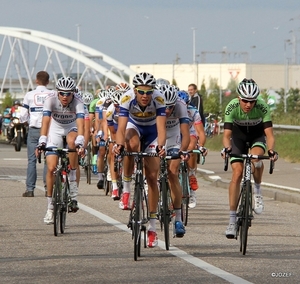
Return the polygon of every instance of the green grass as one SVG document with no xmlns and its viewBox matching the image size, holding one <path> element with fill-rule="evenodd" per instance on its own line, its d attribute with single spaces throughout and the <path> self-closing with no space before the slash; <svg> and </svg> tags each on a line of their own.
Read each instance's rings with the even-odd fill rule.
<svg viewBox="0 0 300 284">
<path fill-rule="evenodd" d="M 279 153 L 279 157 L 289 162 L 295 163 L 299 163 L 300 161 L 300 132 L 286 132 L 282 131 L 280 132 L 276 132 L 275 135 L 275 150 Z M 221 135 L 217 135 L 212 138 L 207 138 L 206 141 L 206 148 L 213 151 L 219 151 L 223 148 L 222 141 L 222 133 Z"/>
</svg>

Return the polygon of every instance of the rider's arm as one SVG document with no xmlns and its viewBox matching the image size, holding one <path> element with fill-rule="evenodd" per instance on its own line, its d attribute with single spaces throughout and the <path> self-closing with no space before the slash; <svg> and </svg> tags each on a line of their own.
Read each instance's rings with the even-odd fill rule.
<svg viewBox="0 0 300 284">
<path fill-rule="evenodd" d="M 202 122 L 200 123 L 194 124 L 194 127 L 199 138 L 199 146 L 205 146 L 206 141 L 206 137 L 203 124 Z"/>
<path fill-rule="evenodd" d="M 273 132 L 273 127 L 267 127 L 269 128 L 265 128 L 264 131 L 266 136 L 267 150 L 274 150 L 275 144 L 275 138 Z"/>
<path fill-rule="evenodd" d="M 181 146 L 180 151 L 187 151 L 190 142 L 190 138 L 189 125 L 188 123 L 181 123 L 180 126 L 180 130 L 182 138 L 181 142 Z"/>
<path fill-rule="evenodd" d="M 224 148 L 231 148 L 231 140 L 232 130 L 230 129 L 224 129 L 223 138 L 223 144 Z"/>
<path fill-rule="evenodd" d="M 128 120 L 128 117 L 124 116 L 118 118 L 118 127 L 116 135 L 116 144 L 123 145 L 124 147 L 125 143 L 125 132 Z M 163 143 L 162 145 L 164 145 Z M 165 124 L 164 125 L 165 127 Z"/>
<path fill-rule="evenodd" d="M 40 134 L 42 136 L 48 136 L 48 132 L 50 124 L 51 118 L 51 116 L 43 116 L 42 120 L 42 124 Z"/>
</svg>

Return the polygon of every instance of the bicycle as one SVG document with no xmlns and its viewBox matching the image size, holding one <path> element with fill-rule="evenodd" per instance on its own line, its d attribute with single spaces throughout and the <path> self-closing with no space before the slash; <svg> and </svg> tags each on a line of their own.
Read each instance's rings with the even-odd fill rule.
<svg viewBox="0 0 300 284">
<path fill-rule="evenodd" d="M 124 151 L 120 155 L 121 157 L 128 156 L 134 156 L 137 168 L 136 169 L 135 181 L 134 194 L 133 200 L 129 216 L 129 221 L 127 226 L 132 230 L 132 238 L 134 241 L 134 260 L 137 261 L 137 259 L 141 254 L 141 233 L 144 232 L 144 247 L 147 248 L 147 243 L 146 224 L 150 218 L 149 213 L 148 205 L 148 201 L 144 186 L 143 167 L 143 157 L 156 157 L 159 155 L 155 153 L 134 152 L 130 152 Z M 119 161 L 119 156 L 116 156 L 115 159 Z"/>
<path fill-rule="evenodd" d="M 72 210 L 69 206 L 70 202 L 72 202 L 70 195 L 70 187 L 68 178 L 69 168 L 69 164 L 68 153 L 77 151 L 76 149 L 72 149 L 53 147 L 48 147 L 41 150 L 47 151 L 56 152 L 58 156 L 58 163 L 54 172 L 55 176 L 55 179 L 52 196 L 53 203 L 54 209 L 53 207 L 54 221 L 54 235 L 57 236 L 60 227 L 60 232 L 63 234 L 65 231 L 66 217 L 66 213 L 72 212 Z M 41 154 L 38 158 L 39 163 L 41 163 Z"/>
<path fill-rule="evenodd" d="M 92 150 L 91 141 L 89 141 L 87 147 L 87 151 L 86 155 L 84 159 L 84 165 L 83 165 L 86 176 L 87 182 L 89 184 L 91 184 L 92 168 Z"/>
<path fill-rule="evenodd" d="M 186 161 L 182 161 L 180 162 L 179 175 L 179 179 L 182 189 L 182 195 L 181 214 L 182 220 L 185 226 L 187 225 L 188 221 L 189 200 L 190 196 L 190 190 L 189 179 L 187 162 Z M 196 153 L 200 155 L 201 155 L 201 164 L 203 165 L 205 161 L 205 156 L 203 156 L 203 153 L 199 150 L 189 150 L 188 153 Z"/>
<path fill-rule="evenodd" d="M 118 197 L 114 197 L 114 200 L 119 200 L 123 191 L 122 173 L 123 171 L 122 162 L 118 162 L 118 161 L 115 157 L 114 164 L 114 172 L 118 173 L 117 174 L 117 181 L 118 193 Z"/>
<path fill-rule="evenodd" d="M 110 143 L 114 143 L 108 139 L 107 141 L 101 139 L 99 145 L 99 147 L 105 147 L 105 151 L 103 163 L 104 163 L 103 176 L 103 188 L 106 196 L 110 192 L 112 187 L 112 183 L 111 179 L 112 178 L 108 179 L 108 173 L 110 173 L 109 165 L 108 162 L 109 144 Z"/>
<path fill-rule="evenodd" d="M 259 155 L 255 155 L 248 153 L 250 148 L 250 143 L 246 142 L 247 148 L 246 154 L 233 154 L 225 151 L 224 171 L 228 171 L 228 161 L 229 157 L 244 158 L 244 163 L 243 178 L 237 206 L 237 230 L 235 239 L 237 239 L 239 234 L 240 240 L 240 251 L 244 255 L 246 254 L 248 234 L 248 230 L 251 225 L 253 218 L 252 194 L 251 173 L 252 159 L 257 159 L 261 160 L 266 159 L 270 160 L 270 164 L 269 173 L 272 174 L 274 167 L 274 161 L 268 156 Z"/>
</svg>

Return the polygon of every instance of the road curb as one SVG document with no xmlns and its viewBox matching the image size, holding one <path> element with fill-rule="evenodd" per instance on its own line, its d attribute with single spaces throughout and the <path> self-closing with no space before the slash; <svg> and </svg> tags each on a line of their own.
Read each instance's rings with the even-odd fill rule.
<svg viewBox="0 0 300 284">
<path fill-rule="evenodd" d="M 273 187 L 262 186 L 262 190 L 263 196 L 265 196 L 273 199 L 277 201 L 283 202 L 294 203 L 300 205 L 300 194 L 287 189 L 281 189 Z M 219 179 L 211 179 L 207 174 L 198 171 L 197 174 L 198 175 L 207 181 L 210 181 L 213 186 L 226 189 L 228 190 L 229 184 L 230 181 L 226 180 L 226 181 Z"/>
</svg>

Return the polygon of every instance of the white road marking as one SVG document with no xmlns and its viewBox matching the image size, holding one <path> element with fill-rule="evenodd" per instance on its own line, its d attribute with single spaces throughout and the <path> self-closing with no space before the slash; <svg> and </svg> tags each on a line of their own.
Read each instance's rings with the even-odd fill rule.
<svg viewBox="0 0 300 284">
<path fill-rule="evenodd" d="M 210 175 L 209 178 L 213 180 L 219 180 L 220 179 L 221 181 L 221 177 L 216 175 Z"/>
<path fill-rule="evenodd" d="M 3 160 L 8 161 L 22 161 L 25 160 L 23 161 L 27 160 L 26 161 L 29 159 L 23 158 L 3 158 Z"/>
</svg>

